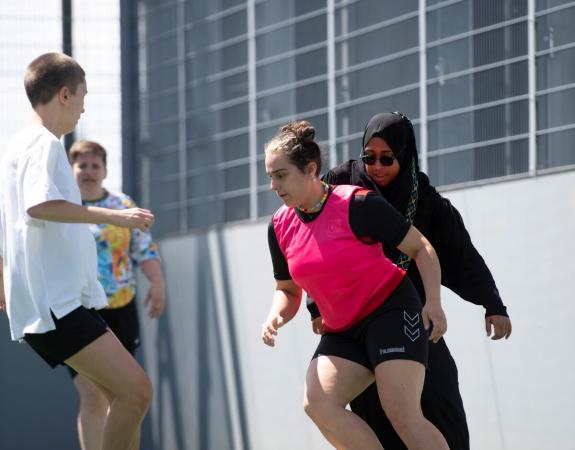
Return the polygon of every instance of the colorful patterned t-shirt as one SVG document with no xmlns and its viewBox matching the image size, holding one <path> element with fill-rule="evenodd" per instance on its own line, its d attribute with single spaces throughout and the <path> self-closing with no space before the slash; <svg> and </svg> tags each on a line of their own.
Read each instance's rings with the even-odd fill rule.
<svg viewBox="0 0 575 450">
<path fill-rule="evenodd" d="M 130 229 L 107 224 L 92 224 L 90 228 L 96 240 L 98 259 L 98 277 L 108 297 L 109 308 L 119 308 L 128 304 L 134 297 L 136 292 L 135 267 L 144 261 L 159 258 L 157 246 L 152 240 L 151 234 L 137 229 Z M 95 201 L 83 201 L 83 206 L 94 206 L 112 209 L 128 209 L 136 206 L 133 200 L 127 195 L 123 193 L 111 193 L 106 191 L 104 197 Z"/>
</svg>

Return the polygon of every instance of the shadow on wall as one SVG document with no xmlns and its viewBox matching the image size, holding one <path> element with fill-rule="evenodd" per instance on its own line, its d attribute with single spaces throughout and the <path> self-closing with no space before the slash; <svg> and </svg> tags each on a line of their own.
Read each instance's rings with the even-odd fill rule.
<svg viewBox="0 0 575 450">
<path fill-rule="evenodd" d="M 195 248 L 189 249 L 202 255 L 192 259 L 203 262 L 194 268 L 186 260 L 187 250 L 178 251 L 183 261 L 176 261 L 177 267 L 165 267 L 168 283 L 169 306 L 159 320 L 151 321 L 147 318 L 139 295 L 143 348 L 135 355 L 142 361 L 154 384 L 155 396 L 151 411 L 144 422 L 142 436 L 142 449 L 173 450 L 245 450 L 249 449 L 233 325 L 231 318 L 228 276 L 225 269 L 223 249 L 220 234 L 211 233 L 199 237 L 191 243 Z M 19 344 L 10 340 L 8 321 L 4 312 L 0 313 L 0 449 L 35 450 L 40 448 L 66 450 L 78 450 L 76 423 L 78 397 L 67 371 L 62 367 L 53 370 L 25 344 Z M 185 282 L 185 286 L 170 285 L 170 275 Z M 145 283 L 140 283 L 141 289 L 145 289 Z M 185 276 L 177 275 L 184 270 Z"/>
<path fill-rule="evenodd" d="M 77 394 L 67 370 L 62 366 L 52 369 L 31 350 L 28 345 L 11 341 L 8 321 L 4 311 L 0 314 L 0 450 L 32 450 L 43 449 L 78 450 L 79 446 L 76 427 L 76 420 L 79 403 Z M 152 450 L 150 419 L 146 418 L 142 428 L 141 450 Z"/>
<path fill-rule="evenodd" d="M 45 449 L 75 450 L 79 448 L 76 431 L 76 419 L 78 404 L 78 398 L 67 370 L 63 367 L 52 369 L 31 350 L 28 345 L 11 341 L 8 321 L 4 310 L 0 313 L 0 449 L 28 450 Z"/>
<path fill-rule="evenodd" d="M 154 448 L 158 450 L 183 450 L 190 449 L 213 450 L 249 450 L 243 405 L 242 392 L 231 313 L 228 276 L 225 269 L 223 247 L 220 234 L 210 233 L 193 239 L 187 238 L 178 249 L 179 261 L 163 260 L 167 283 L 167 308 L 158 321 L 151 321 L 142 316 L 142 336 L 147 371 L 155 387 L 155 396 L 151 411 L 151 417 Z M 139 286 L 143 295 L 148 286 L 143 281 Z M 187 260 L 186 255 L 201 255 Z"/>
</svg>

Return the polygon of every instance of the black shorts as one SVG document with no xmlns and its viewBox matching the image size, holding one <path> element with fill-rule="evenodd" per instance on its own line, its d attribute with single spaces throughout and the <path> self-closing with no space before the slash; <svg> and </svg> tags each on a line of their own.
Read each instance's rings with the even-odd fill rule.
<svg viewBox="0 0 575 450">
<path fill-rule="evenodd" d="M 337 356 L 358 363 L 372 371 L 381 363 L 389 360 L 402 359 L 412 360 L 427 365 L 428 349 L 428 333 L 424 328 L 421 314 L 422 306 L 417 292 L 409 279 L 405 277 L 386 301 L 377 309 L 345 331 L 336 333 L 326 332 L 322 336 L 313 358 L 320 356 Z"/>
<path fill-rule="evenodd" d="M 108 330 L 106 324 L 96 311 L 81 306 L 59 319 L 52 315 L 56 328 L 45 333 L 33 334 L 25 334 L 23 338 L 37 354 L 41 357 L 53 368 L 57 366 L 80 351 L 92 342 L 104 334 Z"/>
<path fill-rule="evenodd" d="M 98 313 L 126 349 L 133 355 L 140 343 L 139 336 L 139 320 L 135 300 L 122 307 L 111 309 L 100 309 Z M 78 374 L 75 370 L 68 366 L 68 370 L 73 379 Z"/>
</svg>

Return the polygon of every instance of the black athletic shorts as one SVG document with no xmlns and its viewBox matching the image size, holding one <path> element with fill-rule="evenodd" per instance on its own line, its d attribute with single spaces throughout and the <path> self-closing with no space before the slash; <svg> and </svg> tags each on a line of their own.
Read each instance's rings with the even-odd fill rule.
<svg viewBox="0 0 575 450">
<path fill-rule="evenodd" d="M 139 336 L 139 321 L 135 299 L 123 307 L 111 309 L 102 309 L 97 312 L 126 349 L 133 355 L 140 343 Z M 68 370 L 73 379 L 78 373 L 67 365 Z"/>
<path fill-rule="evenodd" d="M 428 353 L 428 333 L 424 328 L 421 315 L 422 305 L 416 290 L 409 278 L 405 277 L 386 301 L 377 309 L 353 326 L 342 332 L 326 332 L 322 336 L 313 358 L 320 356 L 337 356 L 360 364 L 372 371 L 379 364 L 388 360 L 405 359 L 419 362 L 426 366 Z"/>
<path fill-rule="evenodd" d="M 52 315 L 56 328 L 45 333 L 33 334 L 25 334 L 23 340 L 41 357 L 52 367 L 54 368 L 77 353 L 89 344 L 104 334 L 107 330 L 106 324 L 96 311 L 81 306 L 59 319 Z"/>
</svg>

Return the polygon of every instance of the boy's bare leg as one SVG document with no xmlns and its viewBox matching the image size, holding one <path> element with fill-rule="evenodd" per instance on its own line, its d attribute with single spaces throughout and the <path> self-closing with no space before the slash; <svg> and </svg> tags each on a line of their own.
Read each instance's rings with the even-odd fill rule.
<svg viewBox="0 0 575 450">
<path fill-rule="evenodd" d="M 73 368 L 79 373 L 89 378 L 109 393 L 112 397 L 102 439 L 102 450 L 125 450 L 131 448 L 138 438 L 141 423 L 147 411 L 152 398 L 152 387 L 149 379 L 142 368 L 111 332 L 107 332 L 70 358 L 64 362 Z"/>
<path fill-rule="evenodd" d="M 103 392 L 101 387 L 97 385 L 85 376 L 78 374 L 74 379 L 74 384 L 79 394 L 80 400 L 80 406 L 77 421 L 79 441 L 82 450 L 101 450 L 102 446 L 102 439 L 110 403 L 113 399 L 113 395 L 110 401 Z"/>
<path fill-rule="evenodd" d="M 74 379 L 75 384 L 79 379 L 82 386 L 86 385 L 97 392 L 97 395 L 102 396 L 105 403 L 105 409 L 104 414 L 93 418 L 89 413 L 84 415 L 82 424 L 80 421 L 80 414 L 78 418 L 78 427 L 80 442 L 82 450 L 89 450 L 93 449 L 102 450 L 102 438 L 109 407 L 112 402 L 114 397 L 107 389 L 95 382 L 79 374 Z M 139 427 L 129 450 L 139 450 L 141 438 L 141 431 Z M 89 421 L 94 419 L 98 422 L 97 425 Z M 103 411 L 97 411 L 100 413 Z"/>
</svg>

